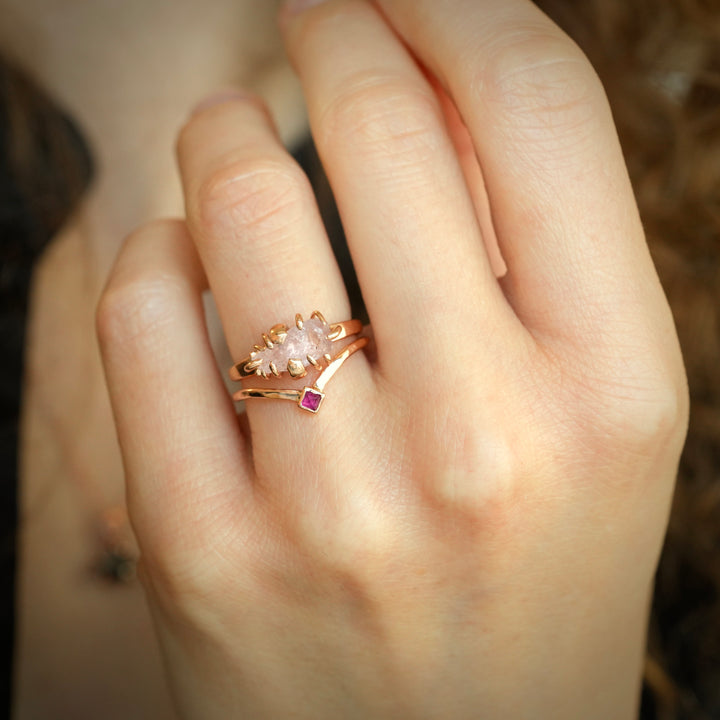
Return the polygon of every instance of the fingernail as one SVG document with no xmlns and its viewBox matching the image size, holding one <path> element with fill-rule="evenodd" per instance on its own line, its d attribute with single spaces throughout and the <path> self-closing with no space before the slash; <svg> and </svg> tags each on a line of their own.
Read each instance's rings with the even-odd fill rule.
<svg viewBox="0 0 720 720">
<path fill-rule="evenodd" d="M 283 7 L 283 12 L 292 15 L 299 13 L 311 7 L 327 1 L 325 0 L 286 0 Z"/>
<path fill-rule="evenodd" d="M 237 89 L 229 88 L 217 91 L 208 95 L 196 104 L 192 109 L 190 115 L 193 116 L 209 108 L 222 103 L 235 100 L 248 100 L 251 96 L 247 93 Z"/>
</svg>

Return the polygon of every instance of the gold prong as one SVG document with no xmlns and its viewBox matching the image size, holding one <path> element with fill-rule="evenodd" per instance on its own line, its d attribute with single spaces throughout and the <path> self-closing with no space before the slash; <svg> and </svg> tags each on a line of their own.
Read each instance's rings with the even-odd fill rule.
<svg viewBox="0 0 720 720">
<path fill-rule="evenodd" d="M 332 357 L 330 354 L 326 353 L 324 356 L 325 360 L 329 363 L 332 361 Z"/>
<path fill-rule="evenodd" d="M 265 379 L 268 379 L 268 372 L 263 369 L 262 368 L 259 372 L 260 376 Z"/>
<path fill-rule="evenodd" d="M 339 338 L 343 333 L 343 329 L 341 325 L 334 325 L 330 327 L 330 332 L 328 335 L 328 340 L 333 341 Z"/>
<path fill-rule="evenodd" d="M 307 371 L 301 360 L 297 359 L 288 359 L 287 369 L 292 378 L 301 378 L 307 376 Z"/>
<path fill-rule="evenodd" d="M 262 365 L 262 359 L 258 359 L 250 362 L 244 365 L 243 370 L 244 374 L 250 374 L 254 372 L 258 368 Z"/>
<path fill-rule="evenodd" d="M 262 337 L 266 347 L 271 350 L 274 346 L 274 344 L 266 334 L 263 334 Z"/>
<path fill-rule="evenodd" d="M 309 355 L 307 355 L 307 359 L 310 363 L 312 365 L 317 369 L 321 369 L 322 365 L 318 362 L 318 360 L 313 357 Z"/>
<path fill-rule="evenodd" d="M 295 323 L 298 329 L 301 330 L 303 329 L 303 320 L 302 315 L 298 313 L 295 317 Z"/>
<path fill-rule="evenodd" d="M 324 325 L 327 325 L 327 322 L 321 312 L 316 310 L 312 313 L 311 318 L 312 319 L 317 319 L 321 321 Z"/>
<path fill-rule="evenodd" d="M 274 362 L 270 362 L 269 366 L 271 371 L 274 376 L 279 377 L 281 373 L 279 372 L 277 367 L 275 363 Z"/>
<path fill-rule="evenodd" d="M 263 346 L 258 345 L 254 345 L 254 349 L 256 352 L 260 352 L 265 350 L 265 347 Z"/>
<path fill-rule="evenodd" d="M 271 328 L 268 334 L 272 342 L 277 344 L 281 344 L 285 341 L 288 331 L 287 327 L 283 324 L 277 324 Z"/>
</svg>

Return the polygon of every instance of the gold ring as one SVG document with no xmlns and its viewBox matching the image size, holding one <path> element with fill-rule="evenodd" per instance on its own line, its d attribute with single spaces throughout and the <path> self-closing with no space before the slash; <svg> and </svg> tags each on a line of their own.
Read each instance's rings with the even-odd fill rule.
<svg viewBox="0 0 720 720">
<path fill-rule="evenodd" d="M 296 314 L 294 326 L 289 328 L 282 324 L 274 325 L 263 337 L 263 345 L 255 345 L 248 357 L 230 367 L 229 373 L 232 380 L 238 381 L 251 376 L 266 378 L 279 377 L 286 371 L 293 379 L 306 377 L 310 368 L 320 371 L 314 383 L 301 389 L 278 390 L 268 389 L 243 389 L 232 395 L 235 401 L 258 398 L 291 400 L 306 412 L 317 413 L 325 396 L 324 389 L 328 382 L 350 355 L 367 345 L 368 337 L 357 338 L 337 353 L 332 352 L 334 343 L 360 333 L 363 326 L 360 320 L 351 320 L 329 324 L 319 311 L 314 311 L 309 320 L 304 321 L 300 314 Z"/>
</svg>

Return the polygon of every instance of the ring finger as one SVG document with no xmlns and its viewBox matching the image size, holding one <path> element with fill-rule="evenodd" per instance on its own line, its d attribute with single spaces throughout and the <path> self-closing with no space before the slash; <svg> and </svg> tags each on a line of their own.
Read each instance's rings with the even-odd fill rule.
<svg viewBox="0 0 720 720">
<path fill-rule="evenodd" d="M 330 323 L 349 319 L 350 306 L 340 273 L 328 241 L 306 176 L 280 143 L 261 101 L 240 97 L 223 99 L 196 112 L 182 130 L 177 146 L 189 227 L 199 250 L 217 305 L 231 352 L 236 361 L 242 359 L 272 325 L 293 323 L 296 312 L 308 317 L 313 310 L 320 310 Z M 368 367 L 360 353 L 333 381 L 332 392 L 337 401 L 326 403 L 316 418 L 297 411 L 289 403 L 264 400 L 250 400 L 247 407 L 256 459 L 259 449 L 266 448 L 265 458 L 277 455 L 278 430 L 282 428 L 282 442 L 303 442 L 311 421 L 315 430 L 330 423 L 344 403 L 353 403 L 354 395 L 366 391 L 371 380 Z M 287 374 L 275 384 L 289 383 Z M 347 377 L 351 365 L 353 378 Z"/>
</svg>

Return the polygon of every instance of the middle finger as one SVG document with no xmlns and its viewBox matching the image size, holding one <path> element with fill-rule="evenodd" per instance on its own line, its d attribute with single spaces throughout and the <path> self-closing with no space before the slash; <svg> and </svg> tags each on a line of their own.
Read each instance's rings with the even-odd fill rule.
<svg viewBox="0 0 720 720">
<path fill-rule="evenodd" d="M 508 338 L 508 326 L 520 327 L 499 287 L 486 254 L 473 202 L 444 120 L 440 104 L 428 81 L 375 8 L 364 0 L 330 0 L 298 14 L 289 3 L 282 18 L 288 52 L 299 73 L 307 101 L 314 138 L 336 196 L 376 340 L 380 372 L 407 378 L 408 358 L 417 357 L 418 348 L 438 348 L 434 357 L 426 357 L 413 375 L 422 383 L 444 369 L 451 360 L 477 367 L 483 360 L 477 357 L 477 343 L 458 343 L 480 328 L 493 343 Z"/>
</svg>

